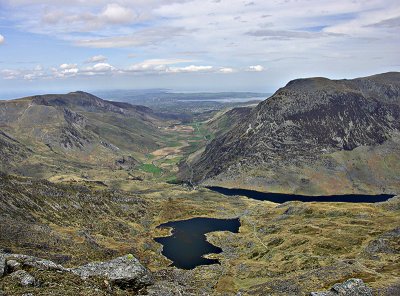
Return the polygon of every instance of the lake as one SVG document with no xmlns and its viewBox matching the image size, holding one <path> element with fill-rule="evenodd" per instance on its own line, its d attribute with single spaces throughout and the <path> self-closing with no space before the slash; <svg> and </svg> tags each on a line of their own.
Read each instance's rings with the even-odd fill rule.
<svg viewBox="0 0 400 296">
<path fill-rule="evenodd" d="M 187 220 L 173 221 L 159 225 L 158 228 L 172 228 L 172 236 L 155 238 L 155 241 L 163 245 L 162 254 L 173 262 L 172 266 L 183 269 L 192 269 L 201 265 L 218 264 L 220 260 L 214 259 L 209 259 L 202 256 L 213 253 L 217 254 L 222 252 L 222 249 L 213 245 L 206 240 L 206 233 L 217 231 L 229 231 L 234 233 L 238 233 L 240 225 L 239 219 L 194 218 Z"/>
<path fill-rule="evenodd" d="M 269 201 L 277 203 L 282 203 L 290 201 L 315 202 L 340 202 L 363 203 L 372 203 L 381 202 L 385 201 L 394 196 L 389 194 L 371 195 L 354 194 L 344 195 L 316 196 L 310 196 L 290 194 L 272 193 L 266 193 L 252 190 L 240 189 L 232 189 L 221 187 L 206 187 L 211 190 L 228 196 L 232 196 L 239 195 L 248 197 L 254 199 L 264 201 Z"/>
</svg>

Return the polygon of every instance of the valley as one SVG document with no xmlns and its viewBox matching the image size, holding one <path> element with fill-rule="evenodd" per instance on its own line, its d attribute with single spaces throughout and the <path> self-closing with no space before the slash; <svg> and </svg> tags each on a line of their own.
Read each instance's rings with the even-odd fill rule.
<svg viewBox="0 0 400 296">
<path fill-rule="evenodd" d="M 61 1 L 37 0 L 0 0 L 0 296 L 400 296 L 400 0 L 357 1 L 275 0 L 83 0 Z"/>
<path fill-rule="evenodd" d="M 309 295 L 314 291 L 328 290 L 333 285 L 354 278 L 362 279 L 376 295 L 394 295 L 400 288 L 400 261 L 399 136 L 400 102 L 399 73 L 387 73 L 351 81 L 334 81 L 317 78 L 293 81 L 259 104 L 253 102 L 221 103 L 218 107 L 198 113 L 197 102 L 183 115 L 172 108 L 154 110 L 148 107 L 103 99 L 84 92 L 38 96 L 0 102 L 0 169 L 0 264 L 17 260 L 23 270 L 33 275 L 40 284 L 20 286 L 12 277 L 12 267 L 3 268 L 0 289 L 7 295 L 56 295 L 61 289 L 65 295 L 165 295 Z M 83 277 L 76 271 L 85 270 L 87 264 L 113 265 L 113 259 L 137 268 L 136 257 L 152 277 L 142 285 L 131 279 L 128 286 L 105 276 Z M 44 258 L 62 266 L 55 269 L 38 267 Z M 176 235 L 187 221 L 201 221 L 186 226 L 186 233 L 175 241 Z M 236 221 L 234 227 L 221 226 L 215 221 Z M 190 248 L 192 234 L 199 243 Z"/>
</svg>

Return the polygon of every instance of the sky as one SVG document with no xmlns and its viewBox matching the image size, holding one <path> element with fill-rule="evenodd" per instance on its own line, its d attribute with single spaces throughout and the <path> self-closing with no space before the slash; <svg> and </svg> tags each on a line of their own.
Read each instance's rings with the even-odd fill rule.
<svg viewBox="0 0 400 296">
<path fill-rule="evenodd" d="M 111 1 L 97 0 L 0 0 L 0 95 L 5 96 L 23 92 L 41 93 L 83 90 L 166 88 L 177 91 L 241 91 L 272 92 L 294 78 L 322 76 L 334 79 L 351 78 L 391 71 L 400 71 L 400 2 L 396 0 L 338 0 L 334 1 L 316 0 L 118 0 Z"/>
</svg>

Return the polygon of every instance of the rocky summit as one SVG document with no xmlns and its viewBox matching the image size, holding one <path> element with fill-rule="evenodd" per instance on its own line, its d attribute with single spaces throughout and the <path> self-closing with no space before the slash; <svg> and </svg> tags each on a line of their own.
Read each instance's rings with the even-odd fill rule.
<svg viewBox="0 0 400 296">
<path fill-rule="evenodd" d="M 350 80 L 331 80 L 324 78 L 313 78 L 293 80 L 255 108 L 228 132 L 214 139 L 200 156 L 188 163 L 192 170 L 193 180 L 201 184 L 226 187 L 235 187 L 268 191 L 310 194 L 331 194 L 345 192 L 391 192 L 399 189 L 400 137 L 400 73 L 393 72 Z"/>
</svg>

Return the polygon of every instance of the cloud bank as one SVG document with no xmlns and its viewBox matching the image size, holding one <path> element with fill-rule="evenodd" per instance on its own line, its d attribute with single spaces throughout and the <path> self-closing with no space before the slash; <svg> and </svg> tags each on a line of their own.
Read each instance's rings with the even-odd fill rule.
<svg viewBox="0 0 400 296">
<path fill-rule="evenodd" d="M 2 78 L 7 79 L 46 79 L 87 76 L 143 75 L 157 77 L 168 75 L 189 73 L 218 74 L 235 74 L 245 73 L 251 80 L 237 82 L 250 84 L 261 83 L 253 78 L 258 75 L 268 78 L 274 86 L 281 85 L 291 78 L 309 76 L 351 77 L 391 70 L 399 70 L 400 53 L 398 49 L 400 45 L 400 7 L 397 0 L 339 0 L 335 1 L 303 0 L 292 1 L 282 0 L 273 1 L 257 0 L 115 0 L 111 2 L 104 0 L 81 0 L 61 1 L 39 0 L 3 0 L 0 15 L 0 27 L 12 29 L 1 33 L 7 35 L 7 46 L 2 46 L 0 50 L 11 49 L 7 53 L 7 63 L 2 66 Z M 30 66 L 22 67 L 20 62 L 28 59 L 12 47 L 18 48 L 30 36 L 36 53 L 46 49 L 46 56 L 52 59 L 41 58 L 30 62 Z M 17 38 L 9 38 L 10 33 L 21 32 L 20 43 L 13 44 Z M 60 68 L 64 61 L 74 61 L 76 67 Z M 34 69 L 35 64 L 42 64 L 43 70 Z M 40 45 L 38 39 L 46 41 L 46 47 Z M 5 42 L 0 34 L 0 44 Z"/>
</svg>

